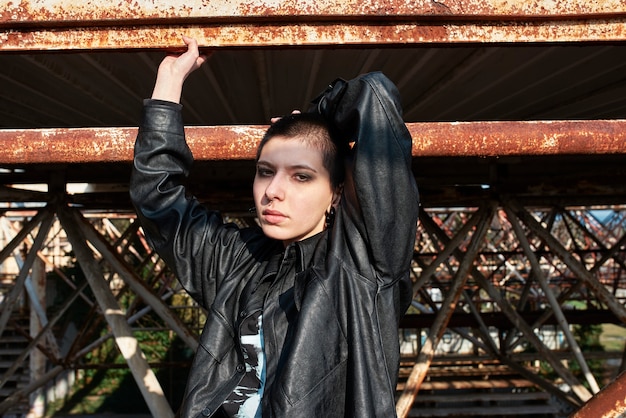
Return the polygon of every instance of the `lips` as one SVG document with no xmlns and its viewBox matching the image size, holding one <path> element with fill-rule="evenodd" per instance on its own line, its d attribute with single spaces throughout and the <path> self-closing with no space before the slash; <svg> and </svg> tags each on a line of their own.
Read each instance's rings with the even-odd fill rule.
<svg viewBox="0 0 626 418">
<path fill-rule="evenodd" d="M 282 213 L 283 212 L 272 210 L 267 209 L 262 212 L 262 214 L 264 219 L 266 223 L 271 224 L 278 224 L 285 220 L 288 217 Z"/>
</svg>

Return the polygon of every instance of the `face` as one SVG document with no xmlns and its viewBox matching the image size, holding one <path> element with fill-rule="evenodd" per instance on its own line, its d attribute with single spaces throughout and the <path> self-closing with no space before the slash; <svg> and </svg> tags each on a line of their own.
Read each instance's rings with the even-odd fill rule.
<svg viewBox="0 0 626 418">
<path fill-rule="evenodd" d="M 286 245 L 312 236 L 322 231 L 325 223 L 325 213 L 339 200 L 332 187 L 328 170 L 323 165 L 322 152 L 297 138 L 288 138 L 277 136 L 269 140 L 263 147 L 257 163 L 257 168 L 253 186 L 253 191 L 257 215 L 264 233 L 271 238 L 280 240 Z"/>
</svg>

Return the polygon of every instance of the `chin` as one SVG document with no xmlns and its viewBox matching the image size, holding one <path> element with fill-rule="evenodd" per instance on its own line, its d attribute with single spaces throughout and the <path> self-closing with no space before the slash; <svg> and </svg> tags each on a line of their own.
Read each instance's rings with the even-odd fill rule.
<svg viewBox="0 0 626 418">
<path fill-rule="evenodd" d="M 276 226 L 272 225 L 262 225 L 262 230 L 265 235 L 269 238 L 281 241 L 289 240 L 291 237 L 287 236 L 283 231 L 280 231 L 280 228 Z"/>
</svg>

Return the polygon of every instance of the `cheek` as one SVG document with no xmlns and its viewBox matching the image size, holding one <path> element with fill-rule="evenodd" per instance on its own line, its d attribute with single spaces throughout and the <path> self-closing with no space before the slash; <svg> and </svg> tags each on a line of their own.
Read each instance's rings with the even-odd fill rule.
<svg viewBox="0 0 626 418">
<path fill-rule="evenodd" d="M 252 187 L 253 200 L 256 202 L 258 201 L 261 195 L 262 191 L 261 185 L 255 176 Z"/>
<path fill-rule="evenodd" d="M 311 217 L 316 217 L 324 215 L 329 205 L 332 200 L 332 194 L 328 193 L 324 188 L 320 188 L 320 190 L 316 190 L 315 192 L 311 191 L 302 195 L 301 204 L 301 208 L 307 212 L 308 212 Z"/>
</svg>

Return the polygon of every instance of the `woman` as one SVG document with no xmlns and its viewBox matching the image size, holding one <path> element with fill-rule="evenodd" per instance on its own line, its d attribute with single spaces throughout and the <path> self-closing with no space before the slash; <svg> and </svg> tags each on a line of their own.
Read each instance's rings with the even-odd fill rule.
<svg viewBox="0 0 626 418">
<path fill-rule="evenodd" d="M 216 416 L 261 417 L 386 417 L 395 416 L 394 396 L 399 364 L 398 322 L 412 298 L 409 268 L 413 251 L 419 199 L 411 169 L 411 138 L 402 119 L 397 89 L 382 73 L 368 74 L 347 82 L 338 80 L 319 96 L 311 113 L 283 117 L 269 128 L 259 147 L 253 195 L 260 227 L 239 229 L 186 195 L 183 183 L 193 161 L 186 144 L 179 101 L 185 78 L 205 61 L 194 39 L 183 37 L 188 50 L 178 57 L 167 56 L 160 65 L 152 99 L 146 101 L 136 146 L 130 194 L 145 232 L 153 246 L 176 273 L 183 287 L 209 312 L 192 366 L 180 415 L 187 417 Z"/>
</svg>

